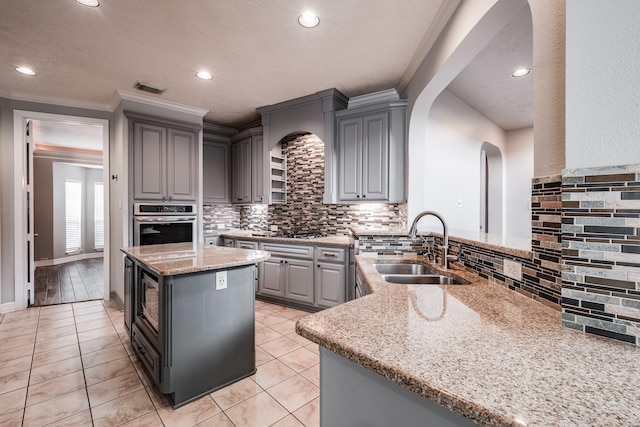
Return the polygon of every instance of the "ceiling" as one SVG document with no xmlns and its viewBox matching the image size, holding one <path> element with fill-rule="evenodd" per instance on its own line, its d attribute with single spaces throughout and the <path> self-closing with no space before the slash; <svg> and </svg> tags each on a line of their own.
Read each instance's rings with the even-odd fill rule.
<svg viewBox="0 0 640 427">
<path fill-rule="evenodd" d="M 243 129 L 261 118 L 255 109 L 335 87 L 349 97 L 394 87 L 401 90 L 461 0 L 404 0 L 400 2 L 376 0 L 191 0 L 184 2 L 165 0 L 102 0 L 99 8 L 87 8 L 71 0 L 1 0 L 0 5 L 0 50 L 0 96 L 106 110 L 110 110 L 117 89 L 208 110 L 204 121 Z M 513 105 L 499 107 L 504 99 L 519 100 L 523 110 L 529 101 L 513 87 L 495 90 L 496 81 L 491 78 L 501 59 L 512 56 L 520 44 L 531 43 L 530 21 L 528 27 L 515 23 L 503 30 L 502 37 L 508 40 L 495 42 L 495 53 L 488 50 L 479 56 L 449 88 L 453 93 L 506 129 L 513 128 L 515 119 L 505 116 L 505 110 L 514 111 Z M 309 7 L 320 16 L 320 25 L 313 29 L 302 28 L 297 22 L 298 15 Z M 163 95 L 152 95 L 132 88 L 137 80 L 167 88 Z M 17 66 L 28 66 L 39 72 L 35 78 L 15 72 Z M 203 68 L 215 76 L 209 81 L 197 79 L 194 74 Z M 490 73 L 482 72 L 482 67 L 490 67 Z"/>
<path fill-rule="evenodd" d="M 511 72 L 520 68 L 533 68 L 533 50 L 531 9 L 525 6 L 520 13 L 513 18 L 450 84 L 447 89 L 504 130 L 512 130 L 533 126 L 533 83 L 534 73 L 520 78 L 511 77 Z"/>
</svg>

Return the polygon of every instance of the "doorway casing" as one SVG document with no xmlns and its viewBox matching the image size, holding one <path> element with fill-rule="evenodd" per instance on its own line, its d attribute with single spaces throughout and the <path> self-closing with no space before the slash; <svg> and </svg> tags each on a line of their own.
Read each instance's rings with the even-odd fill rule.
<svg viewBox="0 0 640 427">
<path fill-rule="evenodd" d="M 103 119 L 46 113 L 20 110 L 14 110 L 14 162 L 15 166 L 14 171 L 14 267 L 14 310 L 25 309 L 29 304 L 29 296 L 27 290 L 27 274 L 28 264 L 26 243 L 27 229 L 26 189 L 27 177 L 26 161 L 28 161 L 25 146 L 26 127 L 28 120 L 46 120 L 61 121 L 101 126 L 103 138 L 103 177 L 105 198 L 104 203 L 104 231 L 105 235 L 104 250 L 104 298 L 108 300 L 110 293 L 110 263 L 109 252 L 110 248 L 109 233 L 110 228 L 109 213 L 109 195 L 110 191 L 109 168 L 109 120 Z"/>
</svg>

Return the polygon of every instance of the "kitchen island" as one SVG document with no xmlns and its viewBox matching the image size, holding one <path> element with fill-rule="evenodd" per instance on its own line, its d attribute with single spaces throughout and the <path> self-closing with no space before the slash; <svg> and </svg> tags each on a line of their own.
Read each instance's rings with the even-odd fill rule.
<svg viewBox="0 0 640 427">
<path fill-rule="evenodd" d="M 125 323 L 133 348 L 153 379 L 175 408 L 255 373 L 255 304 L 256 264 L 269 258 L 269 253 L 262 251 L 220 247 L 201 244 L 177 243 L 122 248 L 125 255 Z"/>
<path fill-rule="evenodd" d="M 321 426 L 334 426 L 337 418 L 343 426 L 428 425 L 445 426 L 477 424 L 488 426 L 640 426 L 640 363 L 640 350 L 635 346 L 575 332 L 561 327 L 561 313 L 455 266 L 446 273 L 470 284 L 444 286 L 402 285 L 387 283 L 373 266 L 373 262 L 422 262 L 423 258 L 414 255 L 365 257 L 356 255 L 356 263 L 370 294 L 364 297 L 300 319 L 296 326 L 297 333 L 321 346 Z"/>
</svg>

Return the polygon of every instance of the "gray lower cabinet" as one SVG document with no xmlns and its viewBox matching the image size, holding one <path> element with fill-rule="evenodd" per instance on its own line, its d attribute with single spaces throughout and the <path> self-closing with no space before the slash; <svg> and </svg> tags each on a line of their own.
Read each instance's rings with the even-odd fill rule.
<svg viewBox="0 0 640 427">
<path fill-rule="evenodd" d="M 197 153 L 198 131 L 191 129 L 165 126 L 158 124 L 134 119 L 132 129 L 133 152 L 134 200 L 190 201 L 196 202 L 197 190 Z"/>
<path fill-rule="evenodd" d="M 303 244 L 290 245 L 277 243 L 261 243 L 259 249 L 270 252 L 272 258 L 260 264 L 258 294 L 265 297 L 269 297 L 314 308 L 328 308 L 346 302 L 347 284 L 348 259 L 349 249 L 342 247 L 332 247 Z"/>
<path fill-rule="evenodd" d="M 276 297 L 308 305 L 314 305 L 314 271 L 313 246 L 261 243 L 261 249 L 271 253 L 271 258 L 261 264 L 260 280 L 258 293 L 262 295 Z"/>
<path fill-rule="evenodd" d="M 326 308 L 341 304 L 346 301 L 347 277 L 347 267 L 346 260 L 348 252 L 345 248 L 316 247 L 315 252 L 316 261 L 315 278 L 316 306 Z"/>
</svg>

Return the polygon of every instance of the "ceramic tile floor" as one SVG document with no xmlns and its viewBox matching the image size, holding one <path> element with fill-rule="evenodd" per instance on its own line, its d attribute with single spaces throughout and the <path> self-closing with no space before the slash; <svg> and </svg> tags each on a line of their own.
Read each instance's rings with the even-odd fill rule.
<svg viewBox="0 0 640 427">
<path fill-rule="evenodd" d="M 294 333 L 295 320 L 308 313 L 259 301 L 256 302 L 256 374 L 175 410 L 170 407 L 166 398 L 153 387 L 148 376 L 134 354 L 124 329 L 123 314 L 112 302 L 100 300 L 33 308 L 0 315 L 0 426 L 196 426 L 244 426 L 311 427 L 319 425 L 319 363 L 318 346 Z"/>
</svg>

